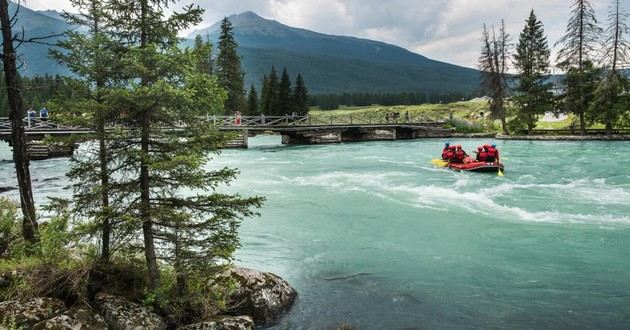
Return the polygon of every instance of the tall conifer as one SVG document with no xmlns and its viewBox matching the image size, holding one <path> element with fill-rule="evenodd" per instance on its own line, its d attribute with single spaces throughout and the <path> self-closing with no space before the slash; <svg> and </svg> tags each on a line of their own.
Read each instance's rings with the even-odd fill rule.
<svg viewBox="0 0 630 330">
<path fill-rule="evenodd" d="M 247 109 L 246 115 L 257 115 L 259 110 L 259 107 L 257 91 L 252 83 L 248 94 Z"/>
<path fill-rule="evenodd" d="M 561 45 L 557 59 L 558 66 L 567 72 L 567 77 L 566 81 L 567 89 L 563 99 L 565 107 L 565 111 L 574 113 L 579 117 L 581 130 L 584 135 L 586 127 L 585 115 L 588 105 L 587 88 L 594 82 L 586 81 L 586 62 L 592 62 L 594 55 L 597 48 L 601 29 L 598 25 L 594 10 L 589 0 L 574 0 L 571 10 L 571 16 L 567 25 L 565 34 L 555 45 Z M 567 79 L 570 74 L 572 76 L 572 80 Z M 578 89 L 576 91 L 572 91 L 568 88 Z M 577 97 L 577 99 L 569 99 L 573 97 Z"/>
<path fill-rule="evenodd" d="M 517 120 L 526 125 L 528 131 L 536 127 L 537 119 L 537 115 L 543 114 L 547 111 L 552 110 L 552 93 L 549 91 L 552 84 L 546 83 L 549 71 L 549 65 L 550 50 L 544 32 L 543 24 L 537 18 L 533 10 L 532 10 L 524 28 L 520 35 L 514 56 L 514 62 L 515 66 L 518 71 L 518 82 L 515 99 L 518 106 Z"/>
<path fill-rule="evenodd" d="M 291 83 L 290 78 L 287 71 L 285 66 L 282 72 L 281 78 L 278 86 L 277 101 L 276 114 L 279 116 L 288 115 L 293 112 L 291 96 Z"/>
<path fill-rule="evenodd" d="M 219 79 L 219 83 L 228 92 L 228 97 L 225 103 L 225 110 L 229 113 L 233 113 L 237 111 L 243 111 L 245 106 L 244 91 L 244 74 L 242 70 L 240 57 L 237 52 L 238 46 L 234 38 L 232 23 L 225 17 L 221 24 L 221 32 L 219 37 L 218 54 L 216 61 L 216 73 Z"/>
<path fill-rule="evenodd" d="M 292 95 L 293 111 L 295 111 L 298 115 L 303 116 L 308 114 L 308 102 L 309 98 L 308 91 L 303 78 L 301 74 L 297 74 L 296 83 Z"/>
</svg>

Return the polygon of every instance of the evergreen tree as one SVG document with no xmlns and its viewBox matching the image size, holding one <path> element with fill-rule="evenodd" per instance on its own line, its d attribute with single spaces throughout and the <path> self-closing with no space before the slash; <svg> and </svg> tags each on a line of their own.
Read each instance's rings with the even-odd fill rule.
<svg viewBox="0 0 630 330">
<path fill-rule="evenodd" d="M 588 105 L 586 96 L 588 85 L 592 84 L 592 81 L 585 81 L 585 64 L 588 60 L 592 63 L 592 58 L 598 45 L 599 35 L 601 31 L 597 24 L 597 20 L 595 16 L 594 10 L 589 0 L 575 0 L 571 8 L 571 16 L 569 20 L 565 34 L 556 44 L 562 46 L 559 51 L 557 60 L 558 66 L 567 71 L 567 89 L 564 98 L 565 111 L 574 113 L 579 116 L 581 130 L 584 135 L 586 129 L 585 116 Z M 574 81 L 569 82 L 568 75 L 572 68 L 578 69 L 571 71 Z M 577 88 L 576 92 L 568 88 Z M 575 96 L 579 99 L 570 99 Z"/>
<path fill-rule="evenodd" d="M 213 192 L 219 184 L 230 182 L 236 175 L 236 169 L 206 170 L 205 164 L 225 139 L 210 124 L 198 119 L 209 109 L 221 108 L 227 95 L 219 86 L 216 78 L 197 70 L 198 59 L 190 49 L 179 49 L 178 32 L 200 22 L 202 10 L 192 5 L 168 17 L 164 17 L 165 6 L 174 2 L 157 0 L 110 0 L 111 20 L 109 25 L 126 48 L 122 58 L 124 75 L 129 78 L 125 86 L 111 90 L 108 98 L 117 111 L 125 112 L 127 129 L 114 147 L 120 152 L 115 174 L 121 180 L 114 188 L 125 196 L 120 202 L 126 204 L 128 225 L 135 232 L 140 231 L 146 260 L 149 289 L 154 290 L 160 286 L 159 259 L 173 268 L 176 275 L 176 286 L 172 288 L 183 301 L 190 301 L 187 292 L 189 279 L 206 274 L 232 258 L 232 253 L 238 245 L 237 229 L 241 218 L 252 214 L 251 207 L 259 205 L 261 200 L 257 198 L 245 198 Z M 186 125 L 186 139 L 164 128 L 181 126 Z M 195 191 L 193 195 L 184 192 Z"/>
<path fill-rule="evenodd" d="M 505 103 L 508 91 L 507 82 L 507 69 L 508 47 L 509 37 L 505 30 L 505 25 L 503 21 L 497 38 L 493 29 L 491 38 L 489 30 L 484 26 L 482 38 L 483 43 L 479 66 L 482 76 L 481 84 L 483 89 L 487 91 L 490 95 L 489 108 L 491 118 L 500 120 L 502 128 L 503 134 L 510 134 L 507 127 Z"/>
<path fill-rule="evenodd" d="M 278 76 L 274 66 L 273 65 L 271 71 L 267 79 L 267 89 L 265 94 L 263 94 L 263 104 L 264 114 L 269 115 L 278 115 L 278 98 L 279 85 Z"/>
<path fill-rule="evenodd" d="M 543 114 L 547 111 L 552 110 L 552 93 L 550 92 L 551 84 L 544 81 L 548 78 L 550 50 L 544 33 L 543 24 L 537 18 L 533 10 L 532 10 L 524 28 L 520 35 L 514 56 L 514 62 L 515 66 L 518 71 L 518 84 L 516 88 L 517 94 L 514 99 L 518 105 L 517 121 L 525 125 L 530 132 L 535 127 L 537 122 L 537 116 Z"/>
<path fill-rule="evenodd" d="M 233 35 L 233 28 L 226 16 L 221 23 L 221 32 L 219 38 L 218 54 L 216 62 L 216 69 L 220 85 L 228 92 L 228 97 L 225 103 L 225 109 L 228 113 L 232 113 L 244 110 L 245 103 L 244 96 L 244 74 L 241 67 L 241 61 L 237 51 L 238 47 Z"/>
<path fill-rule="evenodd" d="M 261 114 L 267 115 L 271 114 L 268 111 L 270 103 L 271 91 L 269 87 L 269 80 L 268 78 L 265 74 L 262 79 L 262 84 L 259 109 Z"/>
<path fill-rule="evenodd" d="M 257 115 L 259 110 L 258 97 L 257 92 L 253 84 L 252 84 L 250 88 L 250 90 L 248 94 L 248 103 L 246 115 Z"/>
<path fill-rule="evenodd" d="M 291 83 L 290 78 L 287 71 L 285 66 L 283 70 L 280 81 L 278 86 L 277 99 L 276 115 L 281 116 L 287 115 L 291 114 L 293 110 L 291 96 Z"/>
<path fill-rule="evenodd" d="M 609 22 L 606 31 L 606 38 L 604 46 L 604 56 L 602 61 L 608 70 L 595 91 L 594 99 L 589 108 L 589 112 L 593 118 L 604 123 L 608 134 L 611 134 L 613 127 L 627 109 L 625 106 L 625 92 L 629 87 L 627 78 L 619 69 L 627 65 L 630 58 L 630 43 L 626 36 L 630 31 L 627 23 L 628 13 L 621 7 L 620 0 L 612 0 L 608 17 Z"/>
<path fill-rule="evenodd" d="M 194 55 L 198 58 L 197 69 L 200 73 L 212 74 L 212 44 L 208 41 L 204 41 L 200 35 L 196 35 L 194 42 L 193 51 Z"/>
<path fill-rule="evenodd" d="M 111 176 L 110 168 L 114 155 L 110 147 L 114 138 L 113 134 L 106 131 L 106 126 L 118 116 L 106 102 L 108 88 L 122 82 L 117 72 L 121 67 L 119 60 L 121 47 L 107 36 L 103 26 L 107 18 L 101 1 L 86 2 L 82 0 L 70 0 L 78 14 L 64 14 L 70 26 L 80 26 L 84 28 L 81 32 L 69 31 L 66 38 L 57 44 L 62 50 L 52 50 L 52 55 L 59 63 L 66 66 L 74 75 L 74 79 L 68 79 L 68 83 L 76 93 L 73 97 L 58 94 L 52 106 L 58 122 L 95 128 L 95 133 L 80 136 L 83 141 L 96 140 L 98 144 L 97 148 L 90 148 L 87 152 L 72 158 L 72 168 L 68 175 L 74 182 L 73 209 L 71 213 L 80 219 L 87 235 L 101 231 L 101 260 L 106 263 L 110 260 L 110 242 L 113 218 L 120 218 L 125 213 L 110 202 L 111 195 L 110 186 L 116 184 Z"/>
<path fill-rule="evenodd" d="M 306 87 L 305 83 L 301 74 L 298 74 L 296 80 L 296 86 L 294 87 L 292 97 L 293 109 L 299 116 L 303 116 L 307 115 L 309 110 L 308 105 L 309 100 L 308 91 Z"/>
</svg>

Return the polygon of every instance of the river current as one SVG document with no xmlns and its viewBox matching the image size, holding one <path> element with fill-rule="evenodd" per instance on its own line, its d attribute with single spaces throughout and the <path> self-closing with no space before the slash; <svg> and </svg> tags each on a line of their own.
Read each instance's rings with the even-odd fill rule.
<svg viewBox="0 0 630 330">
<path fill-rule="evenodd" d="M 279 136 L 251 138 L 249 150 L 226 150 L 207 166 L 214 168 L 226 166 L 240 168 L 241 174 L 232 185 L 220 189 L 248 196 L 259 195 L 267 198 L 260 217 L 246 220 L 241 229 L 242 247 L 236 255 L 237 264 L 282 275 L 300 294 L 292 310 L 274 327 L 278 329 L 334 329 L 344 324 L 362 329 L 558 329 L 565 328 L 630 329 L 630 144 L 621 142 L 552 142 L 498 141 L 498 146 L 506 160 L 505 177 L 494 174 L 460 173 L 436 167 L 429 161 L 440 152 L 444 140 L 421 140 L 290 147 L 280 145 Z M 68 195 L 64 173 L 68 168 L 67 158 L 31 162 L 36 202 L 44 203 L 47 196 Z M 15 178 L 7 144 L 0 145 L 0 186 L 14 185 Z M 458 140 L 468 151 L 489 141 Z M 0 195 L 17 198 L 15 190 Z"/>
</svg>

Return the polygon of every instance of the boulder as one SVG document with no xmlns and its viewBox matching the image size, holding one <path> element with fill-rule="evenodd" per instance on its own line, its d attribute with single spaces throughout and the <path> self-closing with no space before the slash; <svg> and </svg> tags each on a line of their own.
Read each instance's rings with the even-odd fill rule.
<svg viewBox="0 0 630 330">
<path fill-rule="evenodd" d="M 210 320 L 185 326 L 178 328 L 178 330 L 254 330 L 254 323 L 252 318 L 248 316 L 221 316 Z"/>
<path fill-rule="evenodd" d="M 146 308 L 142 306 L 119 297 L 103 293 L 98 293 L 95 298 L 94 304 L 105 320 L 110 329 L 119 330 L 161 330 L 166 329 L 166 324 L 159 316 L 153 313 Z"/>
<path fill-rule="evenodd" d="M 88 308 L 75 308 L 49 319 L 36 324 L 31 328 L 34 330 L 44 330 L 48 329 L 61 330 L 87 330 L 91 329 L 98 330 L 106 330 L 108 329 L 104 319 L 94 311 Z"/>
<path fill-rule="evenodd" d="M 291 307 L 298 293 L 285 281 L 277 275 L 245 268 L 235 267 L 227 270 L 221 273 L 214 278 L 212 284 L 216 289 L 225 291 L 226 299 L 226 313 L 233 316 L 244 315 L 251 315 L 257 325 L 265 325 L 273 322 Z"/>
<path fill-rule="evenodd" d="M 18 328 L 27 328 L 41 321 L 52 318 L 60 314 L 66 310 L 64 304 L 61 300 L 52 298 L 36 298 L 28 300 L 15 300 L 0 302 L 0 323 L 15 325 Z"/>
</svg>

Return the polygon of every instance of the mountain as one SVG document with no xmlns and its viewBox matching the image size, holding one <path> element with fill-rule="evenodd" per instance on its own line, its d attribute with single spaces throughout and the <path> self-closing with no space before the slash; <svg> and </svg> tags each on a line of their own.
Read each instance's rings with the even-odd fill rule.
<svg viewBox="0 0 630 330">
<path fill-rule="evenodd" d="M 42 75 L 46 73 L 53 74 L 66 74 L 67 70 L 48 57 L 49 45 L 54 44 L 60 39 L 58 35 L 69 29 L 65 21 L 61 18 L 59 13 L 52 11 L 47 11 L 43 12 L 35 11 L 23 6 L 19 6 L 17 26 L 13 29 L 14 34 L 24 31 L 24 39 L 39 38 L 50 36 L 54 36 L 50 38 L 37 40 L 41 43 L 22 43 L 17 50 L 18 57 L 23 64 L 20 70 L 20 73 L 27 76 Z M 18 5 L 13 2 L 9 2 L 9 13 L 13 14 L 18 9 Z"/>
<path fill-rule="evenodd" d="M 433 60 L 399 47 L 381 42 L 345 36 L 328 35 L 285 25 L 273 20 L 265 19 L 251 12 L 230 16 L 246 74 L 246 85 L 253 84 L 259 87 L 263 75 L 268 73 L 273 65 L 279 70 L 286 66 L 290 74 L 302 73 L 311 93 L 380 92 L 422 91 L 444 93 L 450 92 L 469 93 L 477 89 L 479 76 L 476 70 Z M 25 39 L 58 34 L 69 28 L 57 11 L 35 11 L 21 6 L 18 16 L 18 29 L 24 28 Z M 25 63 L 20 73 L 27 76 L 49 74 L 68 74 L 67 70 L 48 57 L 50 45 L 38 44 L 23 44 L 18 51 Z M 182 45 L 191 45 L 195 35 L 207 36 L 215 45 L 218 41 L 220 21 L 211 26 L 191 33 Z M 54 44 L 59 38 L 46 39 L 47 44 Z M 17 6 L 11 3 L 11 13 Z"/>
<path fill-rule="evenodd" d="M 433 60 L 396 46 L 377 41 L 345 36 L 328 35 L 285 25 L 273 20 L 264 19 L 252 12 L 246 12 L 228 17 L 234 27 L 234 32 L 243 59 L 247 83 L 259 84 L 260 77 L 269 71 L 272 64 L 280 69 L 285 65 L 291 74 L 302 72 L 311 91 L 318 93 L 427 91 L 440 92 L 471 92 L 478 88 L 479 74 L 476 70 Z M 207 28 L 195 31 L 187 37 L 191 39 L 198 35 L 209 38 L 216 44 L 220 30 L 220 21 Z"/>
</svg>

